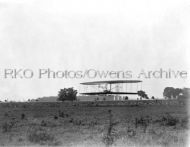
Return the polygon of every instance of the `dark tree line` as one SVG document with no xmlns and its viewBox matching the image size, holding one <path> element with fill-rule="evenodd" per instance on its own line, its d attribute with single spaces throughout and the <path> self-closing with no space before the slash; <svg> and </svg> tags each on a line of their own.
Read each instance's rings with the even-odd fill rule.
<svg viewBox="0 0 190 147">
<path fill-rule="evenodd" d="M 167 99 L 179 99 L 177 98 L 182 97 L 187 98 L 188 97 L 190 93 L 190 89 L 188 88 L 182 88 L 184 89 L 171 87 L 167 87 L 164 89 L 163 96 Z"/>
</svg>

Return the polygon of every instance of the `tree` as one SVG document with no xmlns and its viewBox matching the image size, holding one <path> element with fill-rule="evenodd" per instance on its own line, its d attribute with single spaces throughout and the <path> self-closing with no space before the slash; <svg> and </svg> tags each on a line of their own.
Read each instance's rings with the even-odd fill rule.
<svg viewBox="0 0 190 147">
<path fill-rule="evenodd" d="M 128 96 L 127 97 L 126 95 L 125 100 L 128 100 Z"/>
<path fill-rule="evenodd" d="M 177 99 L 178 98 L 181 93 L 182 95 L 182 92 L 183 90 L 179 88 L 176 88 L 174 91 L 174 97 Z"/>
<path fill-rule="evenodd" d="M 178 99 L 179 103 L 184 104 L 188 102 L 189 100 L 188 99 L 190 95 L 190 88 L 183 88 L 179 96 L 178 95 Z"/>
<path fill-rule="evenodd" d="M 72 87 L 71 88 L 67 88 L 61 89 L 60 90 L 58 94 L 58 100 L 61 101 L 65 101 L 66 100 L 71 101 L 76 100 L 77 90 L 73 90 L 75 89 Z"/>
<path fill-rule="evenodd" d="M 176 98 L 177 99 L 178 98 L 181 93 L 182 95 L 183 90 L 179 88 L 167 87 L 164 89 L 163 95 L 164 97 L 169 99 Z"/>
<path fill-rule="evenodd" d="M 146 92 L 141 90 L 136 93 L 140 96 L 140 99 L 145 98 L 145 99 L 149 99 L 147 94 L 145 93 Z"/>
<path fill-rule="evenodd" d="M 182 95 L 186 98 L 188 98 L 190 95 L 190 88 L 183 88 L 182 91 Z"/>
<path fill-rule="evenodd" d="M 171 87 L 166 87 L 164 90 L 163 95 L 165 98 L 172 99 L 173 96 L 174 98 L 174 94 L 175 88 Z"/>
</svg>

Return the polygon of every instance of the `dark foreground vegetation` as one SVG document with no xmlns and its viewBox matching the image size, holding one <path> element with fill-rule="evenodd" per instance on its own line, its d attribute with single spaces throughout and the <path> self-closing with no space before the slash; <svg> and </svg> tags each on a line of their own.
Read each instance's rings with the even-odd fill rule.
<svg viewBox="0 0 190 147">
<path fill-rule="evenodd" d="M 189 118 L 186 106 L 184 103 L 168 102 L 166 104 L 160 103 L 135 102 L 127 103 L 115 102 L 88 102 L 84 103 L 80 102 L 68 102 L 46 103 L 35 102 L 25 103 L 0 103 L 0 146 L 57 146 L 114 146 L 172 146 L 180 147 L 187 146 L 188 122 Z"/>
</svg>

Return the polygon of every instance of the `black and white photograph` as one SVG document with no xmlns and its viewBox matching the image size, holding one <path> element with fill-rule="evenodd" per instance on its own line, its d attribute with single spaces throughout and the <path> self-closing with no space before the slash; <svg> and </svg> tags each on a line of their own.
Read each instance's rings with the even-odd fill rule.
<svg viewBox="0 0 190 147">
<path fill-rule="evenodd" d="M 0 147 L 121 147 L 190 147 L 190 135 L 189 126 L 190 114 L 190 46 L 190 0 L 184 0 L 59 0 L 0 0 Z"/>
</svg>

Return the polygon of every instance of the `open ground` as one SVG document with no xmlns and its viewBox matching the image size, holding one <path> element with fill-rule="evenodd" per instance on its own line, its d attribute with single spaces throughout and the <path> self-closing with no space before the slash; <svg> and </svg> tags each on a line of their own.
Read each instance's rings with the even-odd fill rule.
<svg viewBox="0 0 190 147">
<path fill-rule="evenodd" d="M 181 103 L 175 100 L 155 101 L 143 101 L 107 102 L 38 102 L 16 103 L 0 103 L 0 146 L 66 146 L 64 147 L 73 146 L 173 146 L 179 147 L 187 146 L 188 126 L 189 115 L 186 103 Z"/>
</svg>

